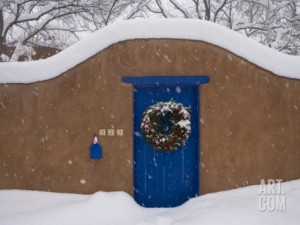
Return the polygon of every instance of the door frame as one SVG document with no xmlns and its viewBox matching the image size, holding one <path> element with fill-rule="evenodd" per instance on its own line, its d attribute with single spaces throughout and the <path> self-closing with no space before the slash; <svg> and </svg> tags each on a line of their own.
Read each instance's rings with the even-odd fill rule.
<svg viewBox="0 0 300 225">
<path fill-rule="evenodd" d="M 133 132 L 132 136 L 133 140 L 133 159 L 135 159 L 135 152 L 136 150 L 134 133 L 135 131 L 135 109 L 136 105 L 135 92 L 135 87 L 141 88 L 144 87 L 153 87 L 182 86 L 196 86 L 210 82 L 208 76 L 151 76 L 135 77 L 131 77 L 127 76 L 122 78 L 122 81 L 125 83 L 133 84 Z M 199 86 L 197 90 L 198 108 L 198 118 L 196 126 L 198 127 L 198 151 L 197 157 L 198 159 L 198 169 L 199 171 L 200 159 L 200 128 L 199 124 L 200 118 L 200 93 Z M 135 174 L 135 164 L 133 164 L 133 183 L 134 189 L 136 184 L 135 179 L 136 175 Z M 200 174 L 198 174 L 198 185 L 200 182 Z M 198 188 L 198 195 L 199 193 L 199 186 Z"/>
</svg>

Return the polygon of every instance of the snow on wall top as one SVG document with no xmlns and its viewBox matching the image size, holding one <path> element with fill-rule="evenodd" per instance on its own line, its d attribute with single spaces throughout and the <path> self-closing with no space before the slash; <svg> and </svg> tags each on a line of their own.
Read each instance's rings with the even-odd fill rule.
<svg viewBox="0 0 300 225">
<path fill-rule="evenodd" d="M 262 68 L 272 72 L 277 75 L 292 78 L 300 79 L 300 57 L 287 55 L 267 47 L 234 31 L 214 23 L 200 20 L 186 19 L 137 19 L 135 20 L 121 21 L 105 27 L 61 52 L 44 60 L 25 62 L 18 62 L 0 63 L 0 83 L 31 83 L 51 79 L 58 76 L 106 48 L 116 43 L 127 40 L 140 39 L 158 39 L 163 38 L 193 40 L 200 40 L 223 48 L 253 63 Z"/>
</svg>

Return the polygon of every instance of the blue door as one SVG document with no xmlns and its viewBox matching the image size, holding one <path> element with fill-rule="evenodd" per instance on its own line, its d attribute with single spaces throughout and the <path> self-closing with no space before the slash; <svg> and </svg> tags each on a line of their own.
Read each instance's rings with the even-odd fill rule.
<svg viewBox="0 0 300 225">
<path fill-rule="evenodd" d="M 153 86 L 151 82 L 146 84 L 135 84 L 134 89 L 134 150 L 133 154 L 134 162 L 134 199 L 141 205 L 147 207 L 171 207 L 180 205 L 189 199 L 198 195 L 199 191 L 199 109 L 200 105 L 199 98 L 199 86 L 195 84 L 163 84 L 157 83 Z M 191 124 L 191 132 L 184 146 L 180 146 L 175 150 L 167 153 L 159 151 L 150 146 L 141 134 L 141 120 L 144 112 L 148 107 L 160 102 L 168 102 L 172 100 L 190 108 Z"/>
</svg>

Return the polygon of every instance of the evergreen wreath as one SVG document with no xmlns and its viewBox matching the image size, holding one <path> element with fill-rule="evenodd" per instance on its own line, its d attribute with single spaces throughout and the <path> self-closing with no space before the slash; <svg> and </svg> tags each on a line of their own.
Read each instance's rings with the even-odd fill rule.
<svg viewBox="0 0 300 225">
<path fill-rule="evenodd" d="M 146 139 L 149 144 L 157 150 L 163 152 L 168 152 L 176 150 L 180 146 L 185 144 L 191 132 L 190 112 L 190 108 L 184 107 L 181 103 L 177 103 L 172 100 L 168 102 L 159 102 L 147 108 L 143 114 L 141 124 L 142 136 Z"/>
</svg>

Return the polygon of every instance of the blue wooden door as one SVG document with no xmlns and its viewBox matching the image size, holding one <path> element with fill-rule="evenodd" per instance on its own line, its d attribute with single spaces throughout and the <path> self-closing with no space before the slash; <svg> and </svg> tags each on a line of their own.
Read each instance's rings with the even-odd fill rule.
<svg viewBox="0 0 300 225">
<path fill-rule="evenodd" d="M 189 199 L 198 195 L 199 189 L 199 97 L 199 89 L 198 85 L 140 85 L 134 86 L 134 196 L 136 201 L 141 205 L 148 207 L 168 207 L 177 206 L 183 203 Z M 190 107 L 191 121 L 191 133 L 185 145 L 180 147 L 176 150 L 168 153 L 163 153 L 156 150 L 148 144 L 141 134 L 141 121 L 143 113 L 148 107 L 158 102 L 166 102 L 174 99 L 177 103 L 181 103 L 186 107 Z"/>
</svg>

